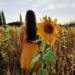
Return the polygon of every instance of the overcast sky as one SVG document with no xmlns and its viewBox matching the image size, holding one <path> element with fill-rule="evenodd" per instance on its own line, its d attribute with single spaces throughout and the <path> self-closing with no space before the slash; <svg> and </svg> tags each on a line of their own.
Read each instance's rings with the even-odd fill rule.
<svg viewBox="0 0 75 75">
<path fill-rule="evenodd" d="M 3 10 L 5 14 L 6 20 L 8 22 L 16 21 L 19 20 L 19 15 L 21 12 L 22 16 L 24 22 L 25 18 L 25 15 L 27 10 L 31 9 L 35 12 L 37 20 L 37 21 L 41 20 L 39 19 L 46 15 L 51 17 L 52 19 L 57 18 L 59 22 L 63 23 L 62 24 L 67 22 L 74 21 L 75 21 L 75 0 L 0 0 L 0 11 Z"/>
</svg>

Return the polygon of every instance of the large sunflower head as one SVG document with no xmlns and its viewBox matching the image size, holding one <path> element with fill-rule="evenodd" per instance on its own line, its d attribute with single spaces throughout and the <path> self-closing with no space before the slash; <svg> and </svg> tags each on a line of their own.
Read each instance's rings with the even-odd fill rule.
<svg viewBox="0 0 75 75">
<path fill-rule="evenodd" d="M 50 17 L 45 16 L 45 18 L 44 16 L 40 23 L 38 23 L 37 28 L 37 35 L 39 35 L 39 36 L 42 40 L 46 40 L 49 44 L 53 44 L 56 40 L 58 35 L 58 27 L 57 20 L 56 18 L 53 22 Z"/>
</svg>

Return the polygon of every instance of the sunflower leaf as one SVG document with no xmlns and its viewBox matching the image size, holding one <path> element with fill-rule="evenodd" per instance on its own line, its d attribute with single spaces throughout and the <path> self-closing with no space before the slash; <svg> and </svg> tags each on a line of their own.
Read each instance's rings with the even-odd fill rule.
<svg viewBox="0 0 75 75">
<path fill-rule="evenodd" d="M 37 55 L 36 53 L 32 59 L 31 63 L 31 67 L 32 69 L 36 61 L 38 61 L 41 55 L 37 53 Z"/>
<path fill-rule="evenodd" d="M 46 69 L 44 69 L 40 68 L 37 74 L 38 75 L 48 75 L 48 73 Z"/>
<path fill-rule="evenodd" d="M 49 49 L 46 54 L 43 55 L 43 59 L 45 63 L 46 64 L 50 64 L 56 60 L 57 58 Z"/>
<path fill-rule="evenodd" d="M 33 72 L 32 75 L 37 75 L 36 72 Z"/>
</svg>

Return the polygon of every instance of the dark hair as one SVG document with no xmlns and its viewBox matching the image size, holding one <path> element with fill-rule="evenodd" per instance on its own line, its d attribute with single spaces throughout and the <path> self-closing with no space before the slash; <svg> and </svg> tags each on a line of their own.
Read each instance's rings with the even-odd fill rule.
<svg viewBox="0 0 75 75">
<path fill-rule="evenodd" d="M 26 28 L 27 38 L 27 42 L 30 42 L 36 40 L 36 18 L 34 12 L 32 10 L 28 10 L 26 14 L 26 20 L 25 18 L 26 22 Z"/>
</svg>

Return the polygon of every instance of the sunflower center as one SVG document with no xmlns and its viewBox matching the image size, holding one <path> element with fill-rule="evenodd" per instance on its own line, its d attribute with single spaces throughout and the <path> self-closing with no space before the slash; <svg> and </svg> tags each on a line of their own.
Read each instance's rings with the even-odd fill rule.
<svg viewBox="0 0 75 75">
<path fill-rule="evenodd" d="M 45 29 L 45 32 L 49 34 L 53 32 L 53 26 L 49 25 L 46 25 L 44 29 Z"/>
</svg>

